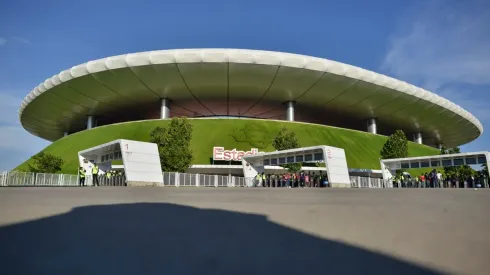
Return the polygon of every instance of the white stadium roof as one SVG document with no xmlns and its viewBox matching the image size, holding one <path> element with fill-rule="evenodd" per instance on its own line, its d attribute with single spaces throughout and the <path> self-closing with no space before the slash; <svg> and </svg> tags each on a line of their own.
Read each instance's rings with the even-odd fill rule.
<svg viewBox="0 0 490 275">
<path fill-rule="evenodd" d="M 449 146 L 461 145 L 478 138 L 483 132 L 482 123 L 470 113 L 447 99 L 403 81 L 357 67 L 321 58 L 280 52 L 234 49 L 180 49 L 143 52 L 109 57 L 80 64 L 51 77 L 32 90 L 24 99 L 19 110 L 19 117 L 24 128 L 33 134 L 49 140 L 60 138 L 74 124 L 85 122 L 88 115 L 99 115 L 128 105 L 155 102 L 160 98 L 169 98 L 173 100 L 193 100 L 222 98 L 227 95 L 239 99 L 278 101 L 282 102 L 292 100 L 305 105 L 339 110 L 359 118 L 375 117 L 405 130 L 424 133 L 424 140 L 431 139 L 433 144 L 440 141 Z"/>
</svg>

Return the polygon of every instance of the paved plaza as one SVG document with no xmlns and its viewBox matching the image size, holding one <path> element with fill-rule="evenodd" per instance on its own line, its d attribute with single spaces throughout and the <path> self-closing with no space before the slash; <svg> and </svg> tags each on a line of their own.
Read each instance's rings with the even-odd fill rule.
<svg viewBox="0 0 490 275">
<path fill-rule="evenodd" d="M 490 267 L 490 190 L 418 189 L 296 189 L 200 188 L 101 188 L 0 188 L 0 274 L 248 274 L 488 274 Z"/>
</svg>

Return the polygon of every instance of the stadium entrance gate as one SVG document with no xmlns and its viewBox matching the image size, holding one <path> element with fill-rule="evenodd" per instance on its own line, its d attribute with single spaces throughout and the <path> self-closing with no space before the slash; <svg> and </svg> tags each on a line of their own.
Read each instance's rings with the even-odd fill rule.
<svg viewBox="0 0 490 275">
<path fill-rule="evenodd" d="M 324 162 L 325 164 L 324 170 L 326 171 L 329 183 L 331 187 L 351 187 L 345 153 L 344 149 L 324 145 L 320 146 L 307 147 L 264 153 L 260 153 L 253 155 L 247 155 L 242 157 L 242 167 L 245 178 L 254 178 L 256 175 L 264 172 L 264 166 L 273 165 L 281 165 L 295 163 Z"/>
<path fill-rule="evenodd" d="M 91 172 L 94 164 L 97 164 L 99 168 L 99 175 L 103 175 L 107 171 L 112 169 L 112 161 L 118 160 L 122 160 L 126 179 L 128 186 L 145 185 L 159 185 L 163 186 L 163 177 L 159 155 L 158 148 L 155 143 L 142 142 L 130 140 L 119 139 L 78 152 L 80 166 L 84 168 L 86 172 L 86 185 L 93 185 Z"/>
<path fill-rule="evenodd" d="M 381 159 L 380 161 L 382 172 L 384 182 L 391 183 L 396 170 L 414 168 L 431 168 L 438 169 L 436 168 L 467 165 L 478 165 L 487 164 L 487 167 L 490 167 L 490 152 L 486 151 L 479 152 L 463 153 L 428 156 L 404 158 L 392 159 Z"/>
</svg>

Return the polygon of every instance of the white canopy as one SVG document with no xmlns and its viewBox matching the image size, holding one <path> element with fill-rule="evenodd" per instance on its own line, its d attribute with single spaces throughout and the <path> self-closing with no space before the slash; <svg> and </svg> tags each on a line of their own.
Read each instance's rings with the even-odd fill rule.
<svg viewBox="0 0 490 275">
<path fill-rule="evenodd" d="M 381 167 L 383 171 L 383 180 L 390 180 L 393 176 L 390 171 L 401 169 L 418 168 L 432 168 L 456 166 L 467 165 L 475 165 L 487 163 L 490 167 L 489 159 L 490 161 L 490 153 L 487 151 L 482 151 L 478 152 L 462 153 L 452 154 L 427 156 L 392 159 L 380 159 Z"/>
<path fill-rule="evenodd" d="M 97 163 L 100 169 L 99 173 L 103 173 L 111 168 L 111 161 L 122 159 L 128 185 L 157 184 L 163 184 L 163 177 L 157 144 L 152 143 L 135 141 L 131 140 L 119 139 L 84 150 L 78 153 L 80 164 L 85 170 L 90 171 L 94 163 Z"/>
<path fill-rule="evenodd" d="M 299 148 L 265 153 L 260 153 L 253 155 L 244 156 L 242 160 L 242 164 L 245 177 L 253 177 L 259 173 L 264 172 L 264 165 L 280 165 L 293 163 L 314 162 L 325 162 L 325 169 L 327 173 L 328 179 L 332 187 L 350 187 L 350 181 L 344 149 L 322 145 L 320 146 L 316 146 Z"/>
</svg>

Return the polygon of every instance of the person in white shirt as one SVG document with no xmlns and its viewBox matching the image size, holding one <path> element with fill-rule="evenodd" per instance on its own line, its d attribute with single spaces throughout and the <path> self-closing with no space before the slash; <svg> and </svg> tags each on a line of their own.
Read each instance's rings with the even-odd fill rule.
<svg viewBox="0 0 490 275">
<path fill-rule="evenodd" d="M 438 187 L 443 187 L 442 176 L 442 175 L 438 170 L 436 175 L 437 177 Z"/>
</svg>

